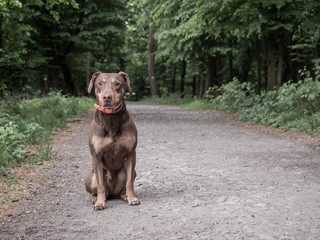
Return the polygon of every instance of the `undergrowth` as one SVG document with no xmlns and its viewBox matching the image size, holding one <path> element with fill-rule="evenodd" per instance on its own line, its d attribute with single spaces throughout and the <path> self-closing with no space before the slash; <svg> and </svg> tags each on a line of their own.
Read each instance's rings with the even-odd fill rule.
<svg viewBox="0 0 320 240">
<path fill-rule="evenodd" d="M 276 91 L 272 91 L 261 95 L 260 97 L 256 97 L 255 100 L 250 107 L 244 108 L 240 111 L 239 119 L 243 121 L 247 121 L 251 123 L 259 123 L 287 130 L 291 130 L 311 135 L 316 135 L 320 134 L 320 82 L 312 80 L 312 78 L 307 78 L 303 81 L 299 81 L 298 83 L 286 83 Z"/>
<path fill-rule="evenodd" d="M 63 96 L 61 93 L 50 93 L 47 97 L 41 98 L 36 98 L 19 102 L 15 102 L 11 99 L 5 100 L 1 102 L 0 111 L 0 168 L 4 168 L 11 164 L 14 164 L 23 160 L 33 164 L 41 164 L 43 159 L 50 159 L 54 158 L 54 153 L 50 145 L 50 135 L 54 133 L 56 129 L 66 127 L 65 118 L 84 115 L 88 109 L 92 106 L 94 100 L 87 98 L 83 98 Z"/>
<path fill-rule="evenodd" d="M 320 79 L 314 80 L 308 73 L 304 73 L 304 79 L 296 83 L 288 82 L 282 85 L 279 89 L 272 91 L 262 93 L 261 95 L 257 95 L 254 90 L 254 86 L 250 83 L 241 83 L 236 79 L 229 83 L 220 87 L 210 88 L 207 92 L 204 100 L 196 100 L 183 106 L 187 108 L 200 108 L 204 109 L 209 108 L 217 109 L 230 112 L 238 112 L 238 120 L 267 125 L 286 130 L 290 130 L 311 135 L 316 135 L 320 134 Z M 216 96 L 217 91 L 221 94 Z"/>
<path fill-rule="evenodd" d="M 181 105 L 186 108 L 207 109 L 216 109 L 231 112 L 237 112 L 238 120 L 255 123 L 298 132 L 315 136 L 320 134 L 320 82 L 319 76 L 316 80 L 312 78 L 308 72 L 300 71 L 302 80 L 296 83 L 290 82 L 283 84 L 280 88 L 273 91 L 264 92 L 260 95 L 255 93 L 255 86 L 251 83 L 246 82 L 240 83 L 236 78 L 231 82 L 220 87 L 211 87 L 206 93 L 204 99 L 193 99 L 189 98 L 180 100 L 179 95 L 168 96 L 164 97 L 150 98 L 147 100 L 161 103 Z"/>
</svg>

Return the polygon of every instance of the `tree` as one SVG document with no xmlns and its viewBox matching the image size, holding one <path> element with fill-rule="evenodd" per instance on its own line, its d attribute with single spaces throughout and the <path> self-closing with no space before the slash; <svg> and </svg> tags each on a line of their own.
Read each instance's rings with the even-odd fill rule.
<svg viewBox="0 0 320 240">
<path fill-rule="evenodd" d="M 129 7 L 134 11 L 138 13 L 139 15 L 135 17 L 134 21 L 137 25 L 132 29 L 139 28 L 144 32 L 144 28 L 147 27 L 148 30 L 147 35 L 147 43 L 146 47 L 147 51 L 147 58 L 148 80 L 150 88 L 150 92 L 151 96 L 158 96 L 158 83 L 156 73 L 155 60 L 154 53 L 156 46 L 154 35 L 153 13 L 152 10 L 156 3 L 150 1 L 144 0 L 140 0 L 138 1 L 133 1 L 129 3 Z"/>
<path fill-rule="evenodd" d="M 38 90 L 45 94 L 50 88 L 61 89 L 66 93 L 82 94 L 86 86 L 85 78 L 89 79 L 92 73 L 97 70 L 109 72 L 126 70 L 132 78 L 137 90 L 137 96 L 169 94 L 179 91 L 176 86 L 180 86 L 180 95 L 196 95 L 203 97 L 208 88 L 230 82 L 235 77 L 242 82 L 257 82 L 257 91 L 272 90 L 291 80 L 296 82 L 299 78 L 298 70 L 306 68 L 314 78 L 320 61 L 320 14 L 320 2 L 309 0 L 247 0 L 178 0 L 174 1 L 164 0 L 132 0 L 127 3 L 126 10 L 124 1 L 55 0 L 41 1 L 21 1 L 5 0 L 0 3 L 0 46 L 1 50 L 0 63 L 1 82 L 0 89 L 33 91 Z M 13 79 L 18 79 L 13 85 Z"/>
<path fill-rule="evenodd" d="M 152 17 L 149 16 L 148 18 L 149 24 L 148 43 L 148 67 L 149 77 L 151 92 L 151 96 L 157 96 L 158 94 L 157 84 L 155 72 L 154 59 L 154 39 L 153 34 Z"/>
<path fill-rule="evenodd" d="M 1 11 L 2 21 L 1 30 L 3 42 L 2 53 L 0 58 L 1 72 L 6 77 L 4 83 L 12 91 L 17 88 L 24 86 L 31 90 L 40 88 L 41 91 L 47 91 L 51 88 L 62 89 L 66 92 L 74 94 L 80 94 L 84 92 L 86 83 L 82 80 L 84 75 L 88 75 L 88 62 L 92 62 L 90 71 L 95 71 L 97 68 L 102 71 L 115 71 L 120 70 L 122 54 L 121 50 L 125 40 L 125 24 L 124 20 L 125 6 L 123 1 L 96 1 L 80 0 L 76 2 L 71 0 L 59 1 L 51 0 L 44 3 L 40 1 L 23 1 L 19 2 L 8 0 L 1 3 Z M 12 78 L 21 80 L 16 84 L 11 86 Z"/>
</svg>

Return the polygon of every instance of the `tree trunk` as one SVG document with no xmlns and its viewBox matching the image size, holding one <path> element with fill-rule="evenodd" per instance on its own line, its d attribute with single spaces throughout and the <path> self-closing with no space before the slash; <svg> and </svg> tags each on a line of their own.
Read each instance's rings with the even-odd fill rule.
<svg viewBox="0 0 320 240">
<path fill-rule="evenodd" d="M 281 86 L 283 82 L 283 74 L 284 58 L 284 47 L 280 42 L 279 45 L 279 49 L 278 64 L 277 81 L 276 83 L 278 88 L 281 87 Z"/>
<path fill-rule="evenodd" d="M 206 79 L 204 92 L 205 92 L 209 89 L 207 88 L 214 86 L 214 83 L 217 83 L 216 78 L 217 78 L 217 74 L 216 67 L 217 61 L 216 57 L 209 55 L 208 58 L 208 67 L 207 77 Z"/>
<path fill-rule="evenodd" d="M 63 63 L 61 64 L 61 68 L 64 78 L 67 91 L 67 93 L 69 93 L 73 95 L 74 93 L 75 95 L 75 87 L 73 81 L 72 76 L 69 70 L 69 66 L 68 68 L 67 64 Z"/>
<path fill-rule="evenodd" d="M 152 19 L 153 18 L 149 17 L 149 24 L 148 43 L 148 67 L 150 86 L 151 92 L 151 96 L 157 96 L 158 94 L 157 83 L 155 75 L 154 60 L 153 50 L 154 46 L 154 42 L 152 24 Z"/>
<path fill-rule="evenodd" d="M 257 56 L 257 92 L 259 96 L 261 93 L 261 65 L 260 58 L 261 57 Z"/>
<path fill-rule="evenodd" d="M 51 65 L 51 67 L 47 69 L 48 77 L 48 86 L 49 90 L 51 89 L 55 90 L 59 88 L 60 88 L 59 83 L 59 68 L 57 67 L 52 67 Z"/>
<path fill-rule="evenodd" d="M 260 53 L 260 49 L 259 40 L 257 40 L 256 43 L 256 58 L 257 70 L 256 68 L 257 74 L 257 92 L 259 96 L 261 93 L 261 66 Z"/>
<path fill-rule="evenodd" d="M 192 85 L 192 97 L 194 98 L 197 94 L 197 87 L 196 78 L 194 75 Z"/>
<path fill-rule="evenodd" d="M 43 97 L 45 94 L 45 86 L 43 73 L 42 71 L 38 71 L 36 72 L 37 76 L 39 90 L 40 92 L 39 97 Z"/>
<path fill-rule="evenodd" d="M 3 43 L 2 38 L 3 40 L 2 36 L 3 32 L 2 34 L 2 27 L 3 17 L 1 13 L 0 14 L 0 49 L 4 48 L 3 47 Z"/>
<path fill-rule="evenodd" d="M 175 81 L 176 83 L 175 75 L 176 73 L 175 64 L 172 64 L 172 69 L 171 82 L 170 93 L 174 93 L 175 91 Z"/>
<path fill-rule="evenodd" d="M 243 53 L 243 58 L 241 66 L 240 77 L 239 81 L 242 83 L 246 82 L 248 78 L 251 63 L 251 59 L 249 47 L 248 48 L 247 44 L 244 44 L 245 50 Z"/>
<path fill-rule="evenodd" d="M 276 85 L 277 78 L 276 59 L 276 51 L 272 43 L 270 43 L 268 44 L 267 53 L 267 91 L 272 91 Z"/>
<path fill-rule="evenodd" d="M 268 68 L 266 59 L 265 58 L 263 65 L 262 64 L 263 68 L 263 74 L 264 84 L 263 88 L 264 86 L 264 91 L 267 91 L 268 79 Z"/>
<path fill-rule="evenodd" d="M 198 85 L 196 95 L 199 99 L 200 97 L 201 83 L 202 83 L 201 80 L 201 76 L 199 74 L 198 79 L 197 87 Z"/>
<path fill-rule="evenodd" d="M 181 98 L 184 98 L 185 94 L 184 89 L 185 83 L 186 67 L 186 63 L 185 59 L 182 63 L 181 79 L 181 83 L 180 87 L 181 85 L 180 90 Z"/>
<path fill-rule="evenodd" d="M 298 65 L 296 61 L 290 61 L 290 66 L 291 70 L 290 73 L 290 77 L 293 82 L 297 82 L 299 77 L 298 70 L 298 68 L 299 70 Z"/>
<path fill-rule="evenodd" d="M 229 82 L 231 82 L 233 78 L 233 63 L 232 48 L 232 42 L 230 39 L 229 43 L 229 47 L 231 48 L 230 52 L 229 50 L 227 54 L 228 58 L 229 72 L 229 74 L 228 78 Z"/>
<path fill-rule="evenodd" d="M 202 68 L 200 63 L 198 71 L 198 81 L 197 96 L 199 98 L 201 98 L 202 84 Z"/>
<path fill-rule="evenodd" d="M 250 61 L 249 61 L 245 63 L 242 68 L 241 75 L 240 79 L 239 79 L 241 83 L 247 82 L 250 68 Z"/>
<path fill-rule="evenodd" d="M 87 76 L 86 87 L 88 90 L 88 86 L 92 76 L 94 74 L 95 62 L 95 58 L 93 56 L 91 50 L 89 53 L 88 61 L 87 72 Z"/>
<path fill-rule="evenodd" d="M 206 79 L 205 81 L 204 71 L 202 65 L 200 65 L 199 68 L 199 96 L 198 94 L 199 98 L 203 98 L 205 91 L 205 85 Z"/>
</svg>

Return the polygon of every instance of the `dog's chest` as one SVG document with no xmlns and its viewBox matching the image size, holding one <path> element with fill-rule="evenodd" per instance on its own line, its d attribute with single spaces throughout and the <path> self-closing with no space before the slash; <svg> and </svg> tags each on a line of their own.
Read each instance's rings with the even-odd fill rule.
<svg viewBox="0 0 320 240">
<path fill-rule="evenodd" d="M 109 169 L 116 169 L 120 168 L 123 164 L 127 155 L 133 151 L 136 144 L 136 140 L 135 136 L 119 136 L 111 137 L 107 136 L 105 137 L 93 136 L 92 140 L 92 144 L 97 155 L 102 155 L 104 164 Z"/>
</svg>

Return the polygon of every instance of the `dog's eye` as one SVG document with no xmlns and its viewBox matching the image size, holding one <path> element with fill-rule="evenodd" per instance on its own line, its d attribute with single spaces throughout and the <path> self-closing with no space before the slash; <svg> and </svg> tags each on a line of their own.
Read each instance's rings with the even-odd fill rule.
<svg viewBox="0 0 320 240">
<path fill-rule="evenodd" d="M 102 82 L 99 82 L 98 85 L 101 86 L 102 86 Z"/>
<path fill-rule="evenodd" d="M 119 82 L 115 82 L 115 86 L 120 86 L 120 83 Z"/>
</svg>

